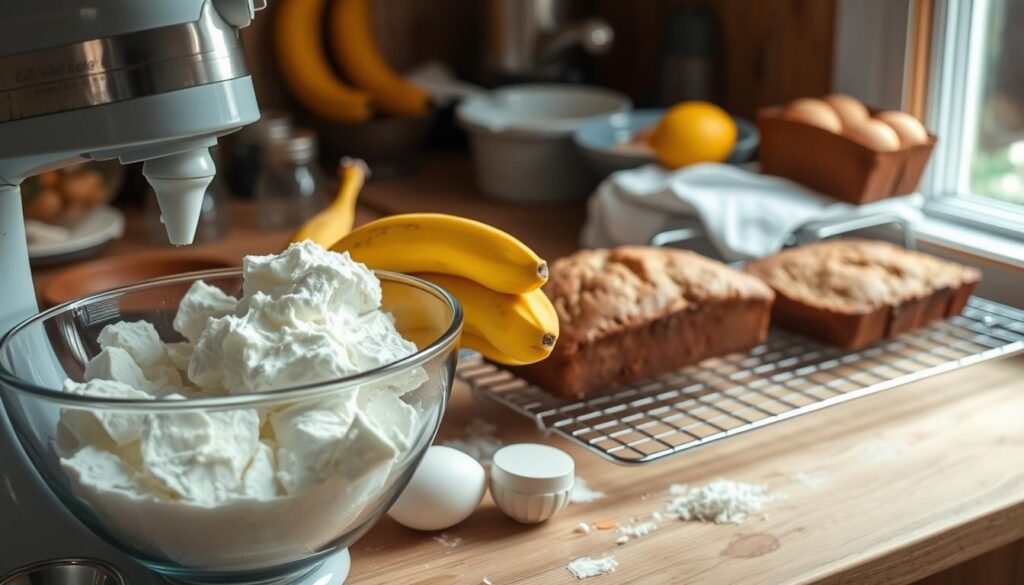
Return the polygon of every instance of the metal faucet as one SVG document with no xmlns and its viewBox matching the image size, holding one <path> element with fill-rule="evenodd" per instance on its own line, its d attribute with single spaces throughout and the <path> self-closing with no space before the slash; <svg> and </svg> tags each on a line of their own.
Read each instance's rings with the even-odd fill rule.
<svg viewBox="0 0 1024 585">
<path fill-rule="evenodd" d="M 488 74 L 501 78 L 556 79 L 564 72 L 564 57 L 569 50 L 579 46 L 590 55 L 602 55 L 610 51 L 614 43 L 614 30 L 605 20 L 595 17 L 571 20 L 572 0 L 489 0 L 487 13 L 488 23 L 486 55 Z"/>
</svg>

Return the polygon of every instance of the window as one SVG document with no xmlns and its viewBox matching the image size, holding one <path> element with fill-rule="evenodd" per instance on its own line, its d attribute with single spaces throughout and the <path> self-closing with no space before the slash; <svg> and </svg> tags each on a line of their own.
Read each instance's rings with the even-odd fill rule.
<svg viewBox="0 0 1024 585">
<path fill-rule="evenodd" d="M 990 0 L 985 2 L 988 14 L 981 14 L 981 33 L 979 73 L 976 85 L 977 106 L 972 127 L 967 178 L 968 192 L 1020 205 L 1024 203 L 1024 66 L 1021 62 L 1024 50 L 1024 3 L 1016 0 Z"/>
<path fill-rule="evenodd" d="M 929 207 L 932 212 L 1024 238 L 1024 63 L 1024 3 L 1020 0 L 935 0 L 933 4 L 932 40 L 926 112 L 926 120 L 940 138 L 924 188 L 932 197 Z"/>
</svg>

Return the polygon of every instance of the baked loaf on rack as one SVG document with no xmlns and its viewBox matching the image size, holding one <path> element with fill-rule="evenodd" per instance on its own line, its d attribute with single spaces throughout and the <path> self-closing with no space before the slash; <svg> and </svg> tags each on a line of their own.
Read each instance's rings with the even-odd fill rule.
<svg viewBox="0 0 1024 585">
<path fill-rule="evenodd" d="M 767 282 L 776 292 L 772 321 L 774 325 L 793 330 L 823 342 L 849 349 L 861 348 L 889 336 L 912 330 L 934 320 L 954 316 L 960 313 L 981 276 L 978 270 L 884 242 L 858 239 L 845 239 L 819 243 L 791 249 L 748 264 L 745 270 Z"/>
<path fill-rule="evenodd" d="M 550 267 L 550 278 L 543 289 L 556 306 L 560 321 L 560 337 L 550 357 L 536 364 L 516 368 L 517 373 L 551 392 L 572 399 L 608 391 L 712 357 L 752 348 L 765 340 L 774 293 L 761 280 L 689 251 L 648 247 L 623 247 L 610 250 L 583 250 L 554 262 Z"/>
</svg>

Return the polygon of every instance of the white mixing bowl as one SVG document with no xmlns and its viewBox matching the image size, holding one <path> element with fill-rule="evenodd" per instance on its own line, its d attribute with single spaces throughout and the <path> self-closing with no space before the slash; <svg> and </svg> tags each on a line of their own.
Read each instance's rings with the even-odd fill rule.
<svg viewBox="0 0 1024 585">
<path fill-rule="evenodd" d="M 460 104 L 456 112 L 459 122 L 469 132 L 478 184 L 485 194 L 498 199 L 519 202 L 553 203 L 579 199 L 588 195 L 595 185 L 595 178 L 572 141 L 574 132 L 595 117 L 630 110 L 631 103 L 627 96 L 597 87 L 549 84 L 509 86 L 487 93 L 470 96 Z"/>
</svg>

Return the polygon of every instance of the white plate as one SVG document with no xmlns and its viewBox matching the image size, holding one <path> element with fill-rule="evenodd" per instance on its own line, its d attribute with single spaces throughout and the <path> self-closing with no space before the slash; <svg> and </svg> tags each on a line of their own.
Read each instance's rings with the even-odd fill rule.
<svg viewBox="0 0 1024 585">
<path fill-rule="evenodd" d="M 125 218 L 121 211 L 109 206 L 102 206 L 93 210 L 69 227 L 70 238 L 61 242 L 28 244 L 29 258 L 34 262 L 51 263 L 80 256 L 93 251 L 113 240 L 120 238 L 124 234 Z"/>
</svg>

